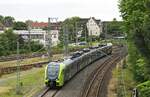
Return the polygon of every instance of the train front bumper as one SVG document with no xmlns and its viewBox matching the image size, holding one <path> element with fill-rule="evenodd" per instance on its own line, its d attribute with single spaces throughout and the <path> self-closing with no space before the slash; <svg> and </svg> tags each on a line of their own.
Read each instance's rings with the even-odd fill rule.
<svg viewBox="0 0 150 97">
<path fill-rule="evenodd" d="M 54 81 L 50 80 L 45 80 L 45 84 L 48 86 L 56 86 L 61 87 L 63 85 L 61 83 L 58 79 Z"/>
</svg>

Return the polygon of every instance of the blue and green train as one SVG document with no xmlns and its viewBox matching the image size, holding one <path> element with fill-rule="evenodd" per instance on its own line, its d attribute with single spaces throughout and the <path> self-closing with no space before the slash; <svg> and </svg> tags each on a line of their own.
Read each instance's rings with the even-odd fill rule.
<svg viewBox="0 0 150 97">
<path fill-rule="evenodd" d="M 69 80 L 77 73 L 91 63 L 105 56 L 106 55 L 111 54 L 112 50 L 112 45 L 110 42 L 109 44 L 93 48 L 89 49 L 85 49 L 81 52 L 82 51 L 74 53 L 70 58 L 63 60 L 65 61 L 59 62 L 51 62 L 46 66 L 45 73 L 45 82 L 46 86 L 55 87 L 62 87 L 65 83 L 65 82 Z"/>
</svg>

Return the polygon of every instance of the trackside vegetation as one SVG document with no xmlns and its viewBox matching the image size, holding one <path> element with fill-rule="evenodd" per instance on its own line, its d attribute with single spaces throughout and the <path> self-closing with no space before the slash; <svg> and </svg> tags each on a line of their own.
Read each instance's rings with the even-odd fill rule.
<svg viewBox="0 0 150 97">
<path fill-rule="evenodd" d="M 124 27 L 123 25 L 124 32 L 126 32 L 128 36 L 128 41 L 129 59 L 129 63 L 130 63 L 128 67 L 129 67 L 130 71 L 132 71 L 134 79 L 137 83 L 138 84 L 137 87 L 140 93 L 139 92 L 140 96 L 138 97 L 150 97 L 150 81 L 149 83 L 150 77 L 150 38 L 150 0 L 119 0 L 119 3 L 120 11 L 124 21 Z"/>
<path fill-rule="evenodd" d="M 22 37 L 12 32 L 14 31 L 10 29 L 9 30 L 5 30 L 3 34 L 2 32 L 0 35 L 0 56 L 4 56 L 14 54 L 16 54 L 17 45 L 17 41 L 19 42 L 20 46 L 20 53 L 27 53 L 37 51 L 43 47 L 43 45 L 42 45 L 37 42 L 31 41 L 31 51 L 29 51 L 29 43 L 25 41 Z"/>
<path fill-rule="evenodd" d="M 42 68 L 35 68 L 27 71 L 23 71 L 21 72 L 20 81 L 21 84 L 20 91 L 21 92 L 18 96 L 16 93 L 16 73 L 8 75 L 6 75 L 1 78 L 0 85 L 0 96 L 3 97 L 32 97 L 33 95 L 34 94 L 42 89 L 44 86 L 43 81 L 44 83 L 44 67 Z"/>
</svg>

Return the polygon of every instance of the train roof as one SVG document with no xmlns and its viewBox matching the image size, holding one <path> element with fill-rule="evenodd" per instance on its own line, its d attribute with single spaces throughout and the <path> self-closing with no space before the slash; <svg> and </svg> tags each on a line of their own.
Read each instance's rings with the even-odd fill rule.
<svg viewBox="0 0 150 97">
<path fill-rule="evenodd" d="M 70 56 L 66 58 L 63 58 L 65 59 L 61 61 L 51 62 L 47 65 L 52 64 L 58 64 L 62 63 L 66 65 L 67 65 L 77 60 L 85 55 L 89 54 L 97 50 L 97 48 L 102 49 L 109 46 L 112 46 L 112 43 L 108 43 L 105 45 L 101 46 L 97 47 L 97 46 L 92 48 L 91 51 L 89 48 L 85 48 L 85 49 L 81 51 L 77 51 L 75 52 Z"/>
<path fill-rule="evenodd" d="M 67 65 L 65 64 L 69 64 L 73 62 L 71 59 L 66 59 L 68 60 L 64 60 L 63 63 L 63 64 Z"/>
<path fill-rule="evenodd" d="M 50 65 L 54 65 L 58 64 L 59 66 L 60 62 L 51 62 L 47 64 Z"/>
</svg>

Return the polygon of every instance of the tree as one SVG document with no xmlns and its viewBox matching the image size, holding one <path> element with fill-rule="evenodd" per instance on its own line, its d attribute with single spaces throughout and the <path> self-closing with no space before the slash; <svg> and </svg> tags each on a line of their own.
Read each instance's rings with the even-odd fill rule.
<svg viewBox="0 0 150 97">
<path fill-rule="evenodd" d="M 143 83 L 138 85 L 137 87 L 140 92 L 139 95 L 139 97 L 150 97 L 150 81 L 147 81 Z"/>
<path fill-rule="evenodd" d="M 14 30 L 27 30 L 27 24 L 23 22 L 17 21 L 19 22 L 14 22 L 13 27 Z"/>
<path fill-rule="evenodd" d="M 62 27 L 63 28 L 66 26 L 68 30 L 69 41 L 71 42 L 75 42 L 76 38 L 76 31 L 75 33 L 76 28 L 75 30 L 77 23 L 78 23 L 80 18 L 78 17 L 71 17 L 73 18 L 68 18 L 63 22 Z M 63 30 L 62 28 L 59 36 L 60 41 L 64 42 L 63 41 Z"/>
<path fill-rule="evenodd" d="M 5 27 L 12 27 L 15 19 L 14 18 L 10 16 L 6 16 L 5 18 L 4 16 L 3 23 Z"/>
<path fill-rule="evenodd" d="M 9 29 L 10 30 L 6 30 L 4 33 L 0 34 L 0 56 L 7 56 L 11 54 L 16 54 L 17 52 L 16 53 L 17 47 L 17 41 L 19 41 L 20 47 L 20 53 L 29 53 L 28 44 L 21 36 L 14 33 L 13 34 L 13 30 Z M 31 45 L 32 51 L 35 51 L 33 52 L 37 51 L 43 47 L 44 46 L 38 43 L 40 42 L 37 42 L 31 41 Z"/>
<path fill-rule="evenodd" d="M 119 36 L 123 34 L 123 32 L 122 28 L 123 22 L 121 21 L 117 21 L 115 17 L 113 20 L 113 21 L 104 22 L 104 26 L 105 28 L 104 29 L 108 30 L 104 32 L 108 32 L 106 33 L 110 34 L 114 36 Z"/>
<path fill-rule="evenodd" d="M 141 84 L 140 86 L 140 90 L 143 96 L 139 96 L 142 97 L 149 97 L 150 95 L 148 95 L 150 92 L 150 85 L 146 84 L 145 80 L 146 81 L 150 80 L 150 42 L 150 0 L 120 0 L 120 6 L 119 4 L 121 14 L 123 18 L 124 22 L 124 30 L 127 34 L 128 35 L 129 59 L 132 65 L 130 65 L 132 69 L 134 76 L 135 80 L 139 82 L 145 82 L 145 83 Z"/>
<path fill-rule="evenodd" d="M 4 23 L 3 22 L 4 17 L 1 15 L 0 16 L 0 23 Z"/>
<path fill-rule="evenodd" d="M 128 39 L 129 41 L 133 41 L 133 42 L 137 48 L 137 49 L 142 56 L 145 57 L 145 61 L 147 62 L 145 66 L 145 71 L 146 69 L 147 73 L 145 77 L 148 79 L 150 79 L 150 70 L 149 72 L 150 66 L 150 60 L 149 62 L 150 56 L 150 46 L 149 42 L 150 38 L 150 33 L 149 35 L 150 28 L 149 23 L 150 25 L 150 15 L 149 11 L 150 11 L 148 4 L 149 5 L 150 0 L 120 0 L 120 10 L 122 14 L 122 18 L 123 16 L 125 26 L 124 26 L 126 33 L 127 31 Z M 135 56 L 136 58 L 136 55 Z"/>
<path fill-rule="evenodd" d="M 18 35 L 14 34 L 12 30 L 6 30 L 4 33 L 0 34 L 0 54 L 3 55 L 8 55 L 14 53 L 14 51 L 15 51 L 17 46 L 16 45 L 18 37 Z"/>
</svg>

